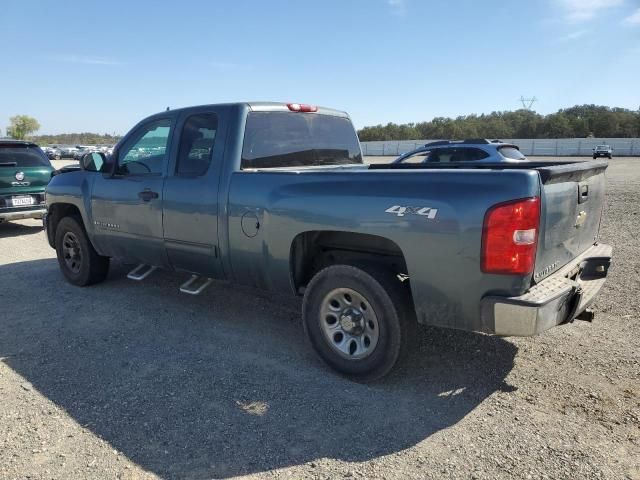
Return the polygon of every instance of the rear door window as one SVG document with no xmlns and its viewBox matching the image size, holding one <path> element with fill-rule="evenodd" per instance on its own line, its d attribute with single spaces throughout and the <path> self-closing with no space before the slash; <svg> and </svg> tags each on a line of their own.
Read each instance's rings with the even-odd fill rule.
<svg viewBox="0 0 640 480">
<path fill-rule="evenodd" d="M 51 165 L 46 155 L 37 145 L 1 143 L 0 141 L 0 167 L 6 166 L 9 167 L 34 167 L 45 166 L 50 167 Z"/>
<path fill-rule="evenodd" d="M 355 130 L 348 118 L 314 113 L 274 112 L 252 112 L 247 116 L 242 158 L 242 168 L 266 168 L 358 164 L 362 163 L 361 151 Z"/>
<path fill-rule="evenodd" d="M 180 175 L 192 175 L 199 176 L 205 174 L 208 169 L 211 162 L 218 124 L 217 115 L 213 113 L 199 114 L 190 116 L 186 121 L 183 128 L 180 143 L 176 173 Z"/>
</svg>

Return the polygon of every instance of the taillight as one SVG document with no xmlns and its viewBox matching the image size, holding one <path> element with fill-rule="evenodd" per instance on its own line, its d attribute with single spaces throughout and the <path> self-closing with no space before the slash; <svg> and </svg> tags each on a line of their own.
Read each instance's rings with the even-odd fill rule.
<svg viewBox="0 0 640 480">
<path fill-rule="evenodd" d="M 534 267 L 537 246 L 540 217 L 540 197 L 535 197 L 498 204 L 490 208 L 485 215 L 483 228 L 482 243 L 481 270 L 486 273 L 524 275 L 532 272 Z"/>
<path fill-rule="evenodd" d="M 290 111 L 299 112 L 317 112 L 318 108 L 315 106 L 306 104 L 292 103 L 287 104 L 287 105 Z"/>
</svg>

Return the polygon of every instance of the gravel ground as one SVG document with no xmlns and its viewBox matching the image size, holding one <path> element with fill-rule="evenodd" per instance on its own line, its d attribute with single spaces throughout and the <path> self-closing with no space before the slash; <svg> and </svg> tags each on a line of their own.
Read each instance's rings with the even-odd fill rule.
<svg viewBox="0 0 640 480">
<path fill-rule="evenodd" d="M 595 323 L 576 322 L 531 338 L 505 339 L 463 332 L 421 329 L 419 347 L 406 366 L 380 382 L 369 386 L 351 383 L 333 374 L 316 358 L 302 336 L 298 301 L 219 283 L 197 298 L 177 292 L 183 277 L 156 272 L 143 284 L 126 280 L 127 267 L 115 264 L 106 283 L 81 290 L 63 280 L 37 221 L 24 221 L 0 226 L 0 478 L 99 478 L 210 478 L 248 475 L 257 478 L 463 478 L 640 479 L 640 336 L 639 315 L 640 159 L 613 159 L 609 171 L 607 204 L 601 231 L 602 240 L 614 246 L 615 264 L 597 302 Z"/>
</svg>

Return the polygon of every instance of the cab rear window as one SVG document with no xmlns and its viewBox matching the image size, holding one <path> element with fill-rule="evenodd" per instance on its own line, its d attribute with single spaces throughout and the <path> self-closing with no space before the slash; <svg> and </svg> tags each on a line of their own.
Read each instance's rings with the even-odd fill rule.
<svg viewBox="0 0 640 480">
<path fill-rule="evenodd" d="M 47 157 L 38 146 L 34 145 L 10 144 L 4 144 L 0 143 L 0 167 L 27 167 L 50 166 L 50 163 Z"/>
<path fill-rule="evenodd" d="M 361 151 L 355 130 L 348 118 L 314 113 L 270 112 L 251 112 L 248 116 L 246 125 L 242 157 L 242 169 L 358 164 L 362 163 Z"/>
</svg>

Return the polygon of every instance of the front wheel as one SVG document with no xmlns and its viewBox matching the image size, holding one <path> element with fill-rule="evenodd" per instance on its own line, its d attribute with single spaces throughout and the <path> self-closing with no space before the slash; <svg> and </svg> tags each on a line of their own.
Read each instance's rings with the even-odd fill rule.
<svg viewBox="0 0 640 480">
<path fill-rule="evenodd" d="M 60 268 L 67 281 L 74 285 L 85 286 L 101 282 L 107 277 L 109 266 L 109 258 L 99 255 L 93 247 L 80 220 L 76 217 L 63 217 L 58 224 L 55 233 L 55 244 L 57 257 Z"/>
<path fill-rule="evenodd" d="M 315 275 L 306 289 L 303 305 L 303 323 L 305 331 L 314 349 L 322 359 L 334 369 L 352 379 L 363 382 L 375 380 L 387 374 L 406 350 L 410 341 L 416 336 L 414 331 L 416 323 L 410 310 L 411 300 L 406 287 L 392 273 L 382 269 L 366 267 L 362 268 L 346 265 L 336 265 L 325 268 Z"/>
</svg>

